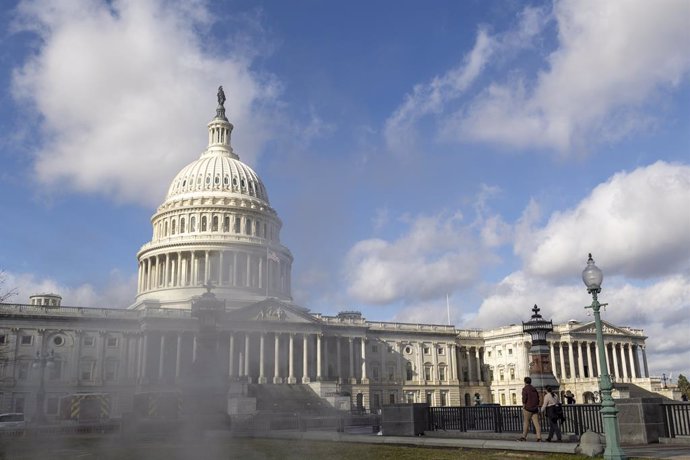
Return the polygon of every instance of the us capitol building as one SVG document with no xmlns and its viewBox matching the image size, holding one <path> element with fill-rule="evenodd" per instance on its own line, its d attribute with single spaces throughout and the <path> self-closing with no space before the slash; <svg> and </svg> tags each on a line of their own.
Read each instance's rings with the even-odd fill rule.
<svg viewBox="0 0 690 460">
<path fill-rule="evenodd" d="M 219 89 L 217 114 L 208 125 L 208 146 L 198 159 L 183 168 L 172 181 L 165 199 L 152 217 L 153 238 L 138 251 L 138 282 L 136 299 L 129 309 L 65 307 L 57 294 L 32 295 L 29 305 L 0 304 L 0 412 L 36 412 L 37 394 L 43 377 L 45 391 L 44 410 L 51 418 L 57 414 L 59 397 L 74 393 L 108 393 L 112 399 L 112 416 L 131 411 L 133 395 L 139 392 L 171 390 L 192 372 L 198 351 L 199 322 L 191 308 L 196 299 L 212 295 L 225 305 L 215 323 L 218 336 L 215 366 L 229 383 L 238 381 L 257 386 L 307 385 L 318 395 L 335 405 L 334 395 L 347 396 L 345 408 L 373 410 L 390 403 L 423 402 L 445 406 L 470 405 L 478 401 L 512 405 L 521 404 L 522 378 L 528 374 L 529 338 L 518 324 L 490 330 L 464 330 L 448 325 L 367 321 L 359 312 L 345 311 L 333 316 L 320 315 L 292 302 L 291 287 L 292 253 L 279 241 L 282 222 L 270 204 L 266 187 L 254 170 L 242 162 L 231 146 L 232 125 L 225 116 L 223 88 Z M 597 396 L 598 360 L 593 323 L 570 322 L 556 325 L 548 337 L 554 371 L 563 391 L 570 389 L 579 402 L 594 402 Z M 649 376 L 643 331 L 605 323 L 604 331 L 610 372 L 615 380 L 650 389 L 656 384 Z M 52 367 L 41 368 L 41 358 L 51 360 Z"/>
</svg>

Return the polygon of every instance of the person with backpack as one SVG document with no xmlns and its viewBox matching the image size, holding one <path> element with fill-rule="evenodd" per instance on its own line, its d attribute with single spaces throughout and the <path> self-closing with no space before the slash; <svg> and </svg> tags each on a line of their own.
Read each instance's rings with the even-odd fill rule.
<svg viewBox="0 0 690 460">
<path fill-rule="evenodd" d="M 557 440 L 556 442 L 561 442 L 562 438 L 561 428 L 560 430 L 559 422 L 563 417 L 563 409 L 560 401 L 558 395 L 554 392 L 552 387 L 546 385 L 546 393 L 543 400 L 541 411 L 544 412 L 549 423 L 549 432 L 546 441 L 551 443 L 554 433 L 555 433 Z"/>
<path fill-rule="evenodd" d="M 522 411 L 523 419 L 523 434 L 517 441 L 525 441 L 528 433 L 531 421 L 535 427 L 537 442 L 541 442 L 541 428 L 539 420 L 539 395 L 536 389 L 531 384 L 531 377 L 525 377 L 524 379 L 525 385 L 522 390 L 522 399 L 523 407 Z"/>
</svg>

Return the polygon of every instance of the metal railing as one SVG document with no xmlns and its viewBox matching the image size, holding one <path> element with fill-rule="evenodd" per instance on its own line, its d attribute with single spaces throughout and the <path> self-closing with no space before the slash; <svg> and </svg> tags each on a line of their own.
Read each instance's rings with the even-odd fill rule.
<svg viewBox="0 0 690 460">
<path fill-rule="evenodd" d="M 486 405 L 485 406 L 451 407 L 429 407 L 429 430 L 454 430 L 463 432 L 474 431 L 480 431 L 500 433 L 509 432 L 519 433 L 522 431 L 523 417 L 521 406 Z M 603 428 L 599 404 L 582 404 L 580 405 L 563 405 L 565 421 L 561 425 L 561 430 L 565 433 L 572 433 L 579 435 L 588 430 L 599 433 L 603 433 Z M 545 414 L 540 414 L 540 423 L 542 427 L 549 427 Z"/>
<path fill-rule="evenodd" d="M 680 436 L 690 436 L 690 404 L 686 402 L 682 403 L 668 403 L 662 405 L 664 414 L 664 425 L 666 434 L 670 438 L 674 438 Z"/>
</svg>

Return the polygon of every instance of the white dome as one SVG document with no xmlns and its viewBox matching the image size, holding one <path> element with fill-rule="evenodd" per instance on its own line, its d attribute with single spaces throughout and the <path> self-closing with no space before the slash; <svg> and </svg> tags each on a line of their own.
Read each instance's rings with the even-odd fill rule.
<svg viewBox="0 0 690 460">
<path fill-rule="evenodd" d="M 265 188 L 259 177 L 249 166 L 234 158 L 228 152 L 216 151 L 217 152 L 206 153 L 199 159 L 191 163 L 182 169 L 173 180 L 167 194 L 166 201 L 219 195 L 226 196 L 236 195 L 237 198 L 248 197 L 259 199 L 269 205 L 269 199 Z"/>
</svg>

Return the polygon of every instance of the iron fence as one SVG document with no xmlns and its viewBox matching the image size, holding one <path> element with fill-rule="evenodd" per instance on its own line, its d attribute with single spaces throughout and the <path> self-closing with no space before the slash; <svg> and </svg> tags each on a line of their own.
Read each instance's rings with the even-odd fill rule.
<svg viewBox="0 0 690 460">
<path fill-rule="evenodd" d="M 486 405 L 485 406 L 449 407 L 429 407 L 429 430 L 455 430 L 463 432 L 472 431 L 480 431 L 500 433 L 507 432 L 519 433 L 522 431 L 523 415 L 521 406 Z M 561 425 L 562 432 L 579 435 L 587 430 L 599 433 L 603 433 L 603 428 L 599 405 L 595 404 L 563 405 L 565 420 Z M 549 427 L 545 414 L 540 414 L 540 422 L 543 427 Z"/>
</svg>

